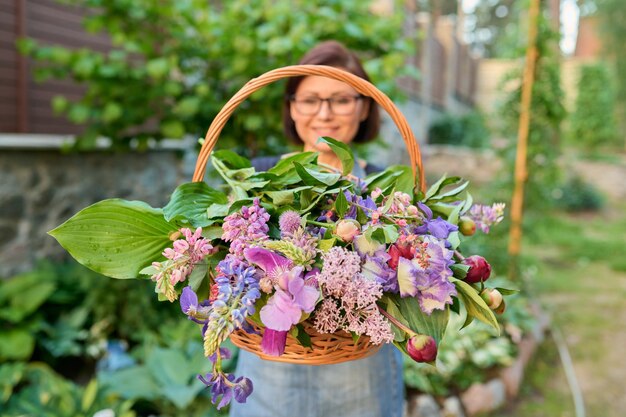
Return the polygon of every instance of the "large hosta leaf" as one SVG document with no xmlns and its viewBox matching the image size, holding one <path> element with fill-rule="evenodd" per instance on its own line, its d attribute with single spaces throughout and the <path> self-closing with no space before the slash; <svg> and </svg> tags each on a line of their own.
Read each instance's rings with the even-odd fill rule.
<svg viewBox="0 0 626 417">
<path fill-rule="evenodd" d="M 135 278 L 141 269 L 152 261 L 161 257 L 161 251 L 171 244 L 169 235 L 178 228 L 165 220 L 161 210 L 153 208 L 142 202 L 117 199 L 109 199 L 94 204 L 82 210 L 58 227 L 49 232 L 79 263 L 99 273 L 115 278 Z"/>
<path fill-rule="evenodd" d="M 163 209 L 164 216 L 167 221 L 178 218 L 188 220 L 192 227 L 203 227 L 211 224 L 207 215 L 207 209 L 213 204 L 226 204 L 228 201 L 226 195 L 220 191 L 210 188 L 205 182 L 194 182 L 179 185 L 174 192 L 169 202 Z"/>
</svg>

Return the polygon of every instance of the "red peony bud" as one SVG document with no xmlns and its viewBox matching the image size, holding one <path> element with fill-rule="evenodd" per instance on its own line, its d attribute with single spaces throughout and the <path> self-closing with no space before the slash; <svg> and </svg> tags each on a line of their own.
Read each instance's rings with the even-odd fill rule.
<svg viewBox="0 0 626 417">
<path fill-rule="evenodd" d="M 464 216 L 460 219 L 458 226 L 460 232 L 465 236 L 473 236 L 476 230 L 476 226 L 475 222 L 471 218 Z"/>
<path fill-rule="evenodd" d="M 489 263 L 481 256 L 477 255 L 473 255 L 468 257 L 463 260 L 463 264 L 467 265 L 470 267 L 464 280 L 468 283 L 477 283 L 482 281 L 486 281 L 489 277 L 491 272 L 491 267 Z"/>
<path fill-rule="evenodd" d="M 437 346 L 433 337 L 427 335 L 417 334 L 409 339 L 407 343 L 407 351 L 410 357 L 417 362 L 431 362 L 435 360 L 437 355 Z"/>
<path fill-rule="evenodd" d="M 504 303 L 502 294 L 496 289 L 486 288 L 480 293 L 481 298 L 483 299 L 490 309 L 495 310 L 499 310 Z M 504 307 L 502 307 L 502 312 L 504 311 Z"/>
</svg>

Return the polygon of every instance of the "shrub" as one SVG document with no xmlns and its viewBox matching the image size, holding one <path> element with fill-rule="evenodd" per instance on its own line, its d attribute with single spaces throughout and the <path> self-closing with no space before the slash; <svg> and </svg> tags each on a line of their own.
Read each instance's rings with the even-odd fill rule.
<svg viewBox="0 0 626 417">
<path fill-rule="evenodd" d="M 443 144 L 465 146 L 475 148 L 486 148 L 489 144 L 490 133 L 486 125 L 484 117 L 479 111 L 473 111 L 461 116 L 449 114 L 445 115 L 430 126 L 428 133 L 428 142 L 434 144 Z"/>
<path fill-rule="evenodd" d="M 605 202 L 603 195 L 599 193 L 597 189 L 590 184 L 586 182 L 579 176 L 575 175 L 567 180 L 561 187 L 556 190 L 557 194 L 555 197 L 557 207 L 571 212 L 592 211 L 600 210 L 604 206 Z"/>
<path fill-rule="evenodd" d="M 621 142 L 615 118 L 615 84 L 605 64 L 598 63 L 581 67 L 578 85 L 578 92 L 574 111 L 571 116 L 570 125 L 570 139 L 572 143 L 591 149 L 600 146 L 619 146 Z"/>
<path fill-rule="evenodd" d="M 393 79 L 402 74 L 410 42 L 401 35 L 403 16 L 399 11 L 390 16 L 372 15 L 369 1 L 233 0 L 222 2 L 164 0 L 156 2 L 152 0 L 66 0 L 87 8 L 85 27 L 91 32 L 106 32 L 114 45 L 108 52 L 39 45 L 32 40 L 21 41 L 20 49 L 34 60 L 37 78 L 73 79 L 87 87 L 85 95 L 77 102 L 58 95 L 53 101 L 54 109 L 78 124 L 87 126 L 78 143 L 81 148 L 92 148 L 99 136 L 111 138 L 115 147 L 124 148 L 135 142 L 144 147 L 151 139 L 179 138 L 185 135 L 202 136 L 223 105 L 249 80 L 271 69 L 294 64 L 309 49 L 321 40 L 336 39 L 359 52 L 374 83 L 388 94 L 400 93 Z M 287 150 L 282 133 L 280 114 L 283 87 L 275 83 L 254 94 L 242 104 L 220 137 L 220 145 L 247 156 L 266 153 L 276 154 Z"/>
</svg>

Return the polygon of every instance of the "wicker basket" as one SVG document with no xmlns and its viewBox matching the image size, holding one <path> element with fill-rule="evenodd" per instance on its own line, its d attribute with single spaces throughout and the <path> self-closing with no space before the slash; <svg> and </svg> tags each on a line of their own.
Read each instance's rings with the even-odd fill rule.
<svg viewBox="0 0 626 417">
<path fill-rule="evenodd" d="M 419 147 L 405 118 L 389 98 L 369 82 L 357 76 L 334 67 L 314 65 L 299 65 L 275 69 L 249 81 L 227 102 L 210 125 L 198 157 L 193 178 L 195 182 L 203 181 L 207 162 L 212 151 L 224 126 L 234 111 L 248 96 L 268 84 L 286 77 L 318 75 L 342 81 L 350 85 L 360 93 L 370 97 L 380 105 L 391 117 L 404 140 L 409 155 L 414 176 L 418 179 L 421 189 L 426 188 Z M 234 331 L 230 336 L 232 343 L 267 360 L 312 365 L 334 364 L 366 357 L 377 351 L 379 346 L 371 344 L 368 337 L 362 336 L 355 342 L 349 333 L 342 331 L 330 334 L 319 334 L 312 324 L 306 321 L 302 324 L 311 341 L 311 348 L 305 348 L 289 334 L 284 354 L 278 357 L 265 355 L 261 349 L 261 343 L 263 330 L 253 325 L 260 334 L 249 334 L 242 330 Z"/>
</svg>

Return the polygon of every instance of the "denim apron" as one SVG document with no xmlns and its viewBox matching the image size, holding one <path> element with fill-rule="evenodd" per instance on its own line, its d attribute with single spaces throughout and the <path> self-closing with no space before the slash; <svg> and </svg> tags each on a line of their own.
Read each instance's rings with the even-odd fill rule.
<svg viewBox="0 0 626 417">
<path fill-rule="evenodd" d="M 243 405 L 233 400 L 230 410 L 230 417 L 402 417 L 404 405 L 404 388 L 402 374 L 402 354 L 392 345 L 384 344 L 377 353 L 366 358 L 332 365 L 304 365 L 266 361 L 251 353 L 240 349 L 236 375 L 244 375 L 253 381 L 254 391 Z"/>
</svg>

